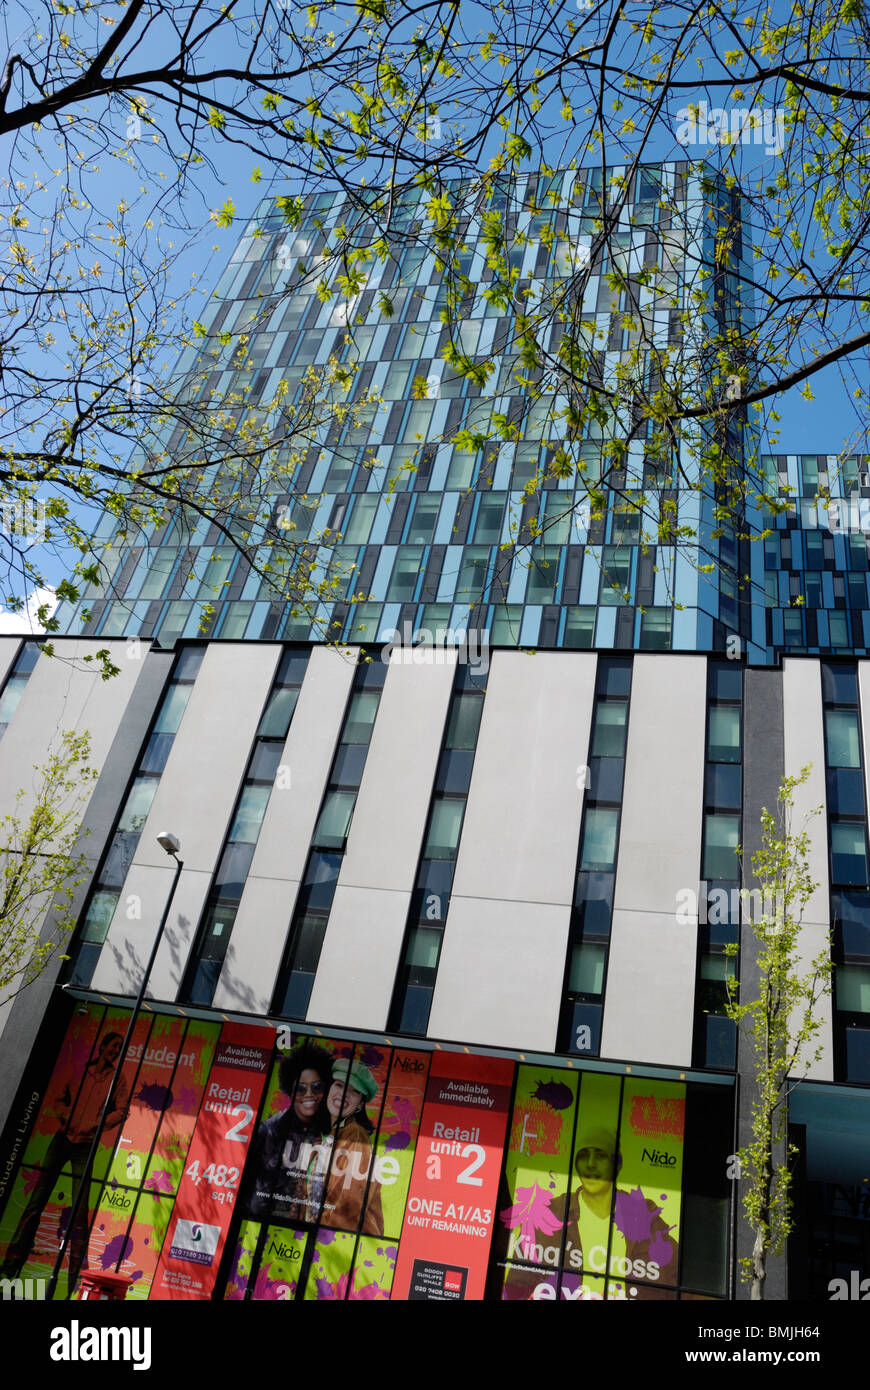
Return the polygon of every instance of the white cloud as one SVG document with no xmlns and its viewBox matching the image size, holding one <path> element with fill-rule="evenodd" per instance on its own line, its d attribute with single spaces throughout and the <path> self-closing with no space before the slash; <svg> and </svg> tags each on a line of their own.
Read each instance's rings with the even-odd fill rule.
<svg viewBox="0 0 870 1390">
<path fill-rule="evenodd" d="M 27 599 L 24 609 L 17 613 L 10 612 L 4 609 L 0 610 L 0 635 L 37 635 L 45 631 L 38 622 L 36 616 L 38 608 L 44 604 L 48 605 L 49 615 L 53 614 L 58 604 L 54 589 L 47 587 L 34 590 Z"/>
</svg>

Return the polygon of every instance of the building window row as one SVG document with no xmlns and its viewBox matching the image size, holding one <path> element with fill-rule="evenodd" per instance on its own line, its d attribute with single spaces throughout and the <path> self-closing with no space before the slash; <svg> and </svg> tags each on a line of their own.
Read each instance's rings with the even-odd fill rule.
<svg viewBox="0 0 870 1390">
<path fill-rule="evenodd" d="M 120 899 L 122 889 L 204 655 L 204 647 L 193 647 L 182 651 L 175 664 L 165 693 L 151 727 L 110 841 L 101 861 L 95 881 L 89 895 L 66 970 L 70 984 L 86 987 L 90 984 L 112 920 Z"/>
<path fill-rule="evenodd" d="M 41 651 L 40 643 L 35 642 L 24 642 L 10 671 L 0 697 L 0 739 L 4 735 L 23 694 Z"/>
<path fill-rule="evenodd" d="M 585 794 L 559 1031 L 559 1050 L 590 1056 L 599 1054 L 607 962 L 609 949 L 624 774 L 632 672 L 632 659 L 601 657 L 598 663 L 588 761 L 583 771 Z"/>
<path fill-rule="evenodd" d="M 400 964 L 391 1006 L 389 1026 L 404 1033 L 426 1035 L 452 888 L 459 843 L 472 772 L 485 694 L 482 679 L 469 664 L 459 663 L 456 670 L 443 743 L 439 759 L 424 840 L 411 899 Z"/>
<path fill-rule="evenodd" d="M 739 942 L 741 911 L 741 872 L 737 849 L 741 842 L 742 814 L 742 722 L 743 670 L 737 662 L 709 660 L 707 671 L 707 707 L 702 852 L 694 1031 L 694 1065 L 731 1069 L 735 1063 L 736 1026 L 727 1016 L 728 982 L 737 975 L 737 958 L 727 953 L 727 947 Z"/>
<path fill-rule="evenodd" d="M 858 682 L 857 663 L 821 663 L 831 895 L 834 967 L 834 1036 L 836 1067 L 842 1080 L 870 1083 L 870 878 L 865 770 Z"/>
</svg>

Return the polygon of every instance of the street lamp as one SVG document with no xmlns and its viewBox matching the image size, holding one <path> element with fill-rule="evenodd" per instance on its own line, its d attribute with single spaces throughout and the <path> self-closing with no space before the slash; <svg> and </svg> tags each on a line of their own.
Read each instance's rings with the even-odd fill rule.
<svg viewBox="0 0 870 1390">
<path fill-rule="evenodd" d="M 164 831 L 156 835 L 157 842 L 166 853 L 175 860 L 175 873 L 149 957 L 106 1097 L 89 1150 L 83 1173 L 73 1200 L 65 1233 L 62 1239 L 45 1295 L 47 1300 L 53 1299 L 66 1250 L 70 1242 L 79 1210 L 88 1190 L 94 1162 L 107 1117 L 111 1112 L 120 1077 L 126 1058 L 128 1047 L 136 1025 L 150 976 L 161 941 L 183 863 L 178 857 L 181 846 L 180 840 L 172 832 Z M 70 1298 L 74 1288 L 78 1271 L 70 1279 L 66 1297 Z"/>
</svg>

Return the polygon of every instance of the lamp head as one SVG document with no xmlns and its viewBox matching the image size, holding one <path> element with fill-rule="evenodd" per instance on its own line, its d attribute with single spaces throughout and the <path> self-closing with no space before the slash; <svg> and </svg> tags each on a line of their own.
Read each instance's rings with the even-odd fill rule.
<svg viewBox="0 0 870 1390">
<path fill-rule="evenodd" d="M 157 836 L 157 841 L 167 854 L 175 856 L 179 853 L 181 846 L 180 841 L 172 832 L 162 831 Z"/>
</svg>

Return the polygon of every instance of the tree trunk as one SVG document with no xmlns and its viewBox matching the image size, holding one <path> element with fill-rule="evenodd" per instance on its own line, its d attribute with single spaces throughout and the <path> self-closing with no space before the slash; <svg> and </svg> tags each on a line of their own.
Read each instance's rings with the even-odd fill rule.
<svg viewBox="0 0 870 1390">
<path fill-rule="evenodd" d="M 753 1274 L 750 1295 L 750 1301 L 764 1301 L 764 1285 L 766 1277 L 766 1256 L 764 1235 L 765 1227 L 760 1223 L 756 1229 L 755 1240 L 752 1255 Z"/>
</svg>

